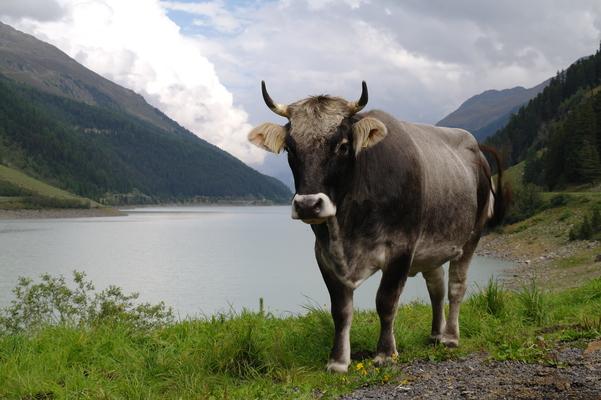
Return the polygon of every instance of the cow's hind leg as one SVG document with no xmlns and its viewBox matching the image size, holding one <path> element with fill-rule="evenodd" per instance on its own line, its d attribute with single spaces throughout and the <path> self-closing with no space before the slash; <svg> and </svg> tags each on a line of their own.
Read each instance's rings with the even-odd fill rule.
<svg viewBox="0 0 601 400">
<path fill-rule="evenodd" d="M 430 340 L 435 343 L 441 342 L 445 326 L 444 303 L 446 291 L 445 282 L 445 272 L 443 267 L 439 266 L 438 268 L 422 273 L 426 283 L 432 307 L 432 326 Z"/>
<path fill-rule="evenodd" d="M 397 354 L 396 343 L 393 329 L 399 298 L 407 278 L 410 257 L 400 257 L 392 261 L 383 272 L 376 298 L 376 307 L 380 321 L 380 335 L 377 347 L 377 353 L 374 361 L 377 365 L 381 365 L 391 360 L 392 357 Z"/>
<path fill-rule="evenodd" d="M 479 240 L 479 235 L 474 235 L 466 244 L 463 249 L 463 254 L 458 259 L 450 261 L 449 272 L 448 292 L 449 304 L 449 312 L 443 336 L 441 342 L 448 347 L 457 347 L 459 343 L 459 316 L 460 306 L 466 291 L 466 287 L 467 273 L 469 265 Z"/>
</svg>

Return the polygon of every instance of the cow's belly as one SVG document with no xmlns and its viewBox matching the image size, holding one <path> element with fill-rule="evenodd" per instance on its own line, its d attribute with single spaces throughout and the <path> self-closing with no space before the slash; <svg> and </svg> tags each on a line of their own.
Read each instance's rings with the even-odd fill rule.
<svg viewBox="0 0 601 400">
<path fill-rule="evenodd" d="M 461 257 L 463 253 L 462 244 L 448 243 L 440 244 L 430 247 L 422 247 L 418 250 L 416 250 L 409 272 L 409 276 L 414 276 L 419 273 L 429 271 L 438 267 L 447 262 Z"/>
</svg>

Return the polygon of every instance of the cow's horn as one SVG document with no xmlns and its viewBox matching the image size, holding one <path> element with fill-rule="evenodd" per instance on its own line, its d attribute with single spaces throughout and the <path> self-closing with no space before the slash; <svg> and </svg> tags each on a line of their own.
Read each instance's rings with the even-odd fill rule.
<svg viewBox="0 0 601 400">
<path fill-rule="evenodd" d="M 364 108 L 368 101 L 368 93 L 367 86 L 365 81 L 362 81 L 362 92 L 359 100 L 355 102 L 349 102 L 349 107 L 351 111 L 352 114 L 356 113 L 360 111 Z"/>
<path fill-rule="evenodd" d="M 288 117 L 288 109 L 287 105 L 277 104 L 273 102 L 267 91 L 266 86 L 264 81 L 262 81 L 261 84 L 263 98 L 267 106 L 275 113 L 279 115 L 284 117 Z"/>
</svg>

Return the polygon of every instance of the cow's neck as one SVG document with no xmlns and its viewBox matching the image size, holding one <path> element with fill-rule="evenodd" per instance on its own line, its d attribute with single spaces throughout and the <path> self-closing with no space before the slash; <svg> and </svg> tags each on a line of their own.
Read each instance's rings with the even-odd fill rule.
<svg viewBox="0 0 601 400">
<path fill-rule="evenodd" d="M 329 251 L 332 257 L 336 263 L 340 265 L 337 269 L 345 275 L 348 274 L 348 265 L 346 257 L 344 250 L 343 241 L 341 236 L 340 229 L 337 219 L 334 217 L 332 217 L 327 220 L 327 224 L 329 237 Z"/>
</svg>

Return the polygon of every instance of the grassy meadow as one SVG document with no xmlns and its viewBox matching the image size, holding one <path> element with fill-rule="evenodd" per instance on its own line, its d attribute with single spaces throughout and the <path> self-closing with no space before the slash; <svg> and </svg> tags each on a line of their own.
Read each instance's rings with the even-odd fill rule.
<svg viewBox="0 0 601 400">
<path fill-rule="evenodd" d="M 0 164 L 0 209 L 28 209 L 51 208 L 84 208 L 99 207 L 99 204 L 86 198 L 80 197 L 31 177 L 15 169 Z"/>
<path fill-rule="evenodd" d="M 310 306 L 304 314 L 278 317 L 262 311 L 222 314 L 194 319 L 176 320 L 170 310 L 163 305 L 136 304 L 136 295 L 127 295 L 115 286 L 96 292 L 83 274 L 75 273 L 73 283 L 59 277 L 44 276 L 38 283 L 23 278 L 14 290 L 15 301 L 0 314 L 0 398 L 21 399 L 105 398 L 174 399 L 227 399 L 334 398 L 362 386 L 385 383 L 406 384 L 409 378 L 396 365 L 414 360 L 442 360 L 459 358 L 472 352 L 486 352 L 491 359 L 512 360 L 561 366 L 553 355 L 556 348 L 566 342 L 571 346 L 585 346 L 586 342 L 601 338 L 601 270 L 595 257 L 600 253 L 601 232 L 594 229 L 594 212 L 601 207 L 601 193 L 592 188 L 575 188 L 569 192 L 551 193 L 522 186 L 520 165 L 509 170 L 508 177 L 517 191 L 512 223 L 484 237 L 481 246 L 514 259 L 526 260 L 508 282 L 492 281 L 466 298 L 461 311 L 461 344 L 457 350 L 428 344 L 431 316 L 430 304 L 416 303 L 399 306 L 395 329 L 399 354 L 396 364 L 377 369 L 370 361 L 378 339 L 379 323 L 376 311 L 359 311 L 355 313 L 351 335 L 353 362 L 347 375 L 327 374 L 325 367 L 333 337 L 333 324 L 328 310 Z M 586 218 L 590 226 L 586 239 L 570 239 L 570 231 L 580 232 Z"/>
<path fill-rule="evenodd" d="M 115 286 L 97 293 L 82 274 L 75 274 L 75 285 L 63 279 L 45 276 L 39 284 L 23 278 L 15 290 L 16 298 L 0 319 L 0 398 L 35 399 L 75 398 L 208 399 L 332 398 L 364 385 L 384 383 L 402 383 L 407 379 L 393 366 L 378 369 L 369 361 L 376 346 L 379 323 L 374 311 L 356 311 L 351 336 L 354 359 L 347 375 L 329 374 L 324 369 L 332 340 L 333 326 L 328 310 L 309 308 L 305 314 L 281 318 L 262 312 L 232 313 L 197 319 L 176 321 L 164 305 L 136 305 L 135 296 L 125 295 Z M 559 343 L 565 341 L 575 342 L 601 337 L 601 279 L 595 279 L 580 287 L 553 293 L 544 291 L 533 282 L 513 293 L 493 281 L 465 301 L 461 314 L 462 341 L 460 348 L 451 350 L 427 343 L 430 325 L 430 306 L 419 303 L 399 307 L 395 331 L 399 352 L 398 363 L 419 359 L 439 360 L 459 357 L 471 352 L 487 351 L 491 358 L 522 360 L 528 362 L 556 363 L 549 352 Z"/>
</svg>

